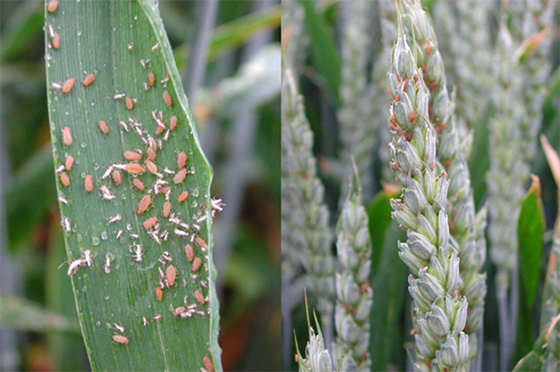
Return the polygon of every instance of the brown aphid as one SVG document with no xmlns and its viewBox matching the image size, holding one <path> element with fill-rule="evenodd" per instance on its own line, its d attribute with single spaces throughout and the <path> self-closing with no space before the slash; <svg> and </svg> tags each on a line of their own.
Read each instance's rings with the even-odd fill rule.
<svg viewBox="0 0 560 372">
<path fill-rule="evenodd" d="M 91 74 L 87 75 L 84 80 L 83 83 L 84 86 L 87 86 L 94 82 L 95 78 L 95 76 L 92 72 Z"/>
<path fill-rule="evenodd" d="M 155 131 L 155 134 L 158 135 L 162 134 L 164 132 L 165 128 L 164 126 L 160 125 L 158 125 Z"/>
<path fill-rule="evenodd" d="M 50 0 L 47 5 L 47 11 L 50 13 L 54 13 L 57 9 L 59 4 L 59 0 Z"/>
<path fill-rule="evenodd" d="M 65 168 L 68 172 L 69 171 L 72 169 L 74 163 L 74 159 L 73 156 L 69 155 L 68 155 L 65 160 Z"/>
<path fill-rule="evenodd" d="M 108 134 L 109 130 L 109 129 L 105 121 L 104 120 L 100 120 L 99 123 L 99 127 L 103 134 Z"/>
<path fill-rule="evenodd" d="M 132 110 L 134 106 L 133 102 L 130 97 L 126 96 L 125 99 L 125 103 L 128 110 Z"/>
<path fill-rule="evenodd" d="M 148 159 L 148 160 L 145 161 L 145 164 L 147 168 L 152 174 L 156 174 L 158 170 L 157 166 L 153 162 Z"/>
<path fill-rule="evenodd" d="M 158 301 L 162 301 L 163 296 L 163 292 L 161 288 L 160 287 L 156 287 L 156 298 Z"/>
<path fill-rule="evenodd" d="M 166 218 L 168 218 L 171 211 L 171 207 L 172 207 L 170 202 L 169 201 L 165 201 L 163 205 L 163 216 Z"/>
<path fill-rule="evenodd" d="M 84 188 L 87 193 L 91 192 L 93 189 L 93 184 L 91 175 L 87 175 L 85 178 L 84 183 Z"/>
<path fill-rule="evenodd" d="M 61 172 L 60 175 L 60 180 L 62 184 L 64 187 L 68 187 L 70 185 L 70 181 L 68 175 L 67 176 L 66 172 Z"/>
<path fill-rule="evenodd" d="M 69 146 L 72 144 L 73 140 L 70 128 L 68 127 L 64 127 L 62 130 L 62 141 L 65 146 Z"/>
<path fill-rule="evenodd" d="M 154 161 L 156 160 L 156 150 L 152 147 L 148 147 L 147 152 L 148 159 L 153 162 Z"/>
<path fill-rule="evenodd" d="M 147 210 L 151 204 L 152 201 L 151 196 L 152 195 L 148 194 L 144 196 L 143 196 L 138 205 L 137 209 L 137 213 L 140 214 L 141 214 Z"/>
<path fill-rule="evenodd" d="M 133 163 L 129 163 L 124 166 L 124 168 L 128 173 L 133 174 L 139 174 L 144 173 L 145 170 L 144 167 L 138 164 Z"/>
<path fill-rule="evenodd" d="M 183 182 L 185 178 L 187 173 L 187 169 L 183 168 L 176 173 L 173 179 L 173 180 L 175 184 L 179 184 Z"/>
<path fill-rule="evenodd" d="M 195 240 L 199 244 L 201 248 L 207 248 L 207 244 L 205 240 L 202 238 L 197 236 Z"/>
<path fill-rule="evenodd" d="M 157 217 L 154 216 L 154 217 L 149 218 L 143 222 L 143 227 L 147 230 L 148 230 L 154 226 L 157 222 Z"/>
<path fill-rule="evenodd" d="M 65 94 L 69 93 L 72 89 L 75 82 L 75 79 L 73 78 L 68 78 L 63 84 L 62 89 L 62 93 L 66 93 Z"/>
<path fill-rule="evenodd" d="M 112 336 L 114 342 L 118 343 L 119 344 L 128 344 L 129 342 L 129 341 L 128 337 L 121 335 L 117 334 Z"/>
<path fill-rule="evenodd" d="M 59 49 L 60 45 L 60 38 L 59 34 L 55 33 L 53 33 L 52 36 L 52 47 L 55 49 Z"/>
<path fill-rule="evenodd" d="M 169 129 L 172 131 L 176 128 L 178 121 L 177 117 L 178 116 L 174 115 L 170 118 L 169 127 Z"/>
<path fill-rule="evenodd" d="M 170 95 L 166 89 L 163 93 L 163 97 L 165 104 L 169 107 L 171 107 L 173 103 Z"/>
<path fill-rule="evenodd" d="M 196 290 L 194 293 L 194 295 L 198 302 L 203 305 L 206 303 L 206 299 L 205 298 L 199 290 Z"/>
<path fill-rule="evenodd" d="M 142 155 L 134 151 L 125 151 L 123 155 L 126 160 L 133 161 L 141 160 L 142 159 Z"/>
<path fill-rule="evenodd" d="M 137 178 L 134 178 L 132 182 L 135 187 L 141 191 L 144 191 L 145 189 L 145 187 L 141 180 Z"/>
<path fill-rule="evenodd" d="M 177 270 L 174 265 L 169 265 L 166 270 L 166 279 L 169 286 L 173 286 L 175 283 L 176 278 L 177 274 Z"/>
<path fill-rule="evenodd" d="M 183 314 L 187 311 L 185 307 L 184 306 L 180 306 L 176 308 L 172 311 L 172 314 L 177 317 L 182 315 Z"/>
<path fill-rule="evenodd" d="M 212 360 L 208 356 L 204 356 L 203 361 L 203 363 L 205 367 L 208 372 L 213 372 L 214 370 L 214 368 Z"/>
<path fill-rule="evenodd" d="M 187 156 L 185 152 L 183 151 L 178 154 L 177 162 L 178 168 L 178 169 L 182 169 L 184 168 L 187 161 Z"/>
<path fill-rule="evenodd" d="M 192 265 L 191 270 L 192 268 L 192 272 L 197 272 L 199 269 L 201 265 L 202 261 L 200 257 L 196 257 L 193 262 Z"/>
<path fill-rule="evenodd" d="M 148 82 L 150 87 L 153 87 L 155 83 L 155 77 L 153 73 L 154 72 L 149 72 L 148 77 Z"/>
<path fill-rule="evenodd" d="M 185 246 L 185 253 L 187 258 L 189 262 L 192 262 L 194 258 L 194 250 L 192 246 L 192 245 L 187 243 Z"/>
<path fill-rule="evenodd" d="M 159 194 L 166 194 L 169 190 L 170 192 L 170 188 L 166 186 L 162 187 L 160 187 L 158 191 Z"/>
<path fill-rule="evenodd" d="M 181 203 L 185 200 L 186 200 L 189 194 L 188 191 L 183 191 L 179 196 L 178 198 L 178 202 Z"/>
<path fill-rule="evenodd" d="M 119 170 L 115 169 L 112 173 L 112 178 L 116 185 L 120 185 L 122 183 L 122 179 L 121 174 Z"/>
</svg>

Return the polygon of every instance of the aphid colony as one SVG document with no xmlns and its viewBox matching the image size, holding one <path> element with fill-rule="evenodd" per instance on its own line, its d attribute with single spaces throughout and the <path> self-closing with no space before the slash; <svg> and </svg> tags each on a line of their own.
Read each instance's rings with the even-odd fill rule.
<svg viewBox="0 0 560 372">
<path fill-rule="evenodd" d="M 155 129 L 152 136 L 139 120 L 129 116 L 127 120 L 120 120 L 118 126 L 123 137 L 129 133 L 138 135 L 145 146 L 143 149 L 129 149 L 123 152 L 123 161 L 109 164 L 99 180 L 94 174 L 82 174 L 85 194 L 91 194 L 97 186 L 101 199 L 108 201 L 115 199 L 115 194 L 111 185 L 118 186 L 127 180 L 142 194 L 135 208 L 136 215 L 142 215 L 141 223 L 146 233 L 160 246 L 173 237 L 186 240 L 185 251 L 186 258 L 190 266 L 190 272 L 187 276 L 178 271 L 170 251 L 163 251 L 157 260 L 161 266 L 157 267 L 159 285 L 155 287 L 155 299 L 163 302 L 164 292 L 178 286 L 186 288 L 189 275 L 192 282 L 201 286 L 193 292 L 195 300 L 189 304 L 187 294 L 183 299 L 183 305 L 170 308 L 171 315 L 178 319 L 189 318 L 196 314 L 204 316 L 210 313 L 210 309 L 204 310 L 200 308 L 208 302 L 208 296 L 203 295 L 202 289 L 208 286 L 207 281 L 198 279 L 201 268 L 208 272 L 208 249 L 206 241 L 200 236 L 201 224 L 207 218 L 206 213 L 188 223 L 181 219 L 180 214 L 173 211 L 171 201 L 173 193 L 178 203 L 183 203 L 189 196 L 189 191 L 181 188 L 188 174 L 194 173 L 194 166 L 187 170 L 188 156 L 184 151 L 178 153 L 175 170 L 157 164 L 158 152 L 163 150 L 164 144 L 176 128 L 179 120 L 175 114 L 170 117 L 167 124 L 162 111 L 152 110 L 151 115 L 155 123 Z M 64 96 L 70 96 L 75 85 L 76 79 L 81 79 L 83 87 L 77 88 L 85 89 L 94 84 L 96 77 L 93 73 L 85 74 L 84 70 L 85 77 L 69 77 L 61 83 L 51 83 L 52 88 L 60 90 Z M 144 262 L 146 253 L 139 240 L 140 233 L 131 231 L 127 224 L 128 236 L 132 242 L 128 247 L 131 264 L 141 266 Z M 81 268 L 94 266 L 95 253 L 90 249 L 86 249 L 79 258 L 63 262 L 69 265 L 67 275 L 76 275 Z M 73 156 L 68 155 L 56 170 L 63 188 L 71 186 L 69 172 L 74 168 L 75 160 Z M 122 324 L 114 323 L 108 327 L 113 329 L 112 341 L 119 345 L 127 345 L 130 341 Z M 130 97 L 122 92 L 112 95 L 114 100 L 123 100 L 125 108 L 131 112 L 139 106 L 139 99 Z M 113 263 L 118 257 L 108 250 L 100 259 L 103 263 L 103 272 L 108 275 L 112 273 Z M 67 126 L 62 128 L 61 141 L 64 148 L 70 148 L 74 142 L 71 128 Z M 58 50 L 61 44 L 60 37 L 49 24 L 48 31 L 51 48 Z M 96 124 L 103 136 L 109 135 L 112 126 L 101 118 Z M 145 91 L 156 85 L 156 75 L 150 71 L 147 75 L 147 83 L 142 83 Z M 164 90 L 161 99 L 167 108 L 173 107 L 173 98 L 168 91 Z M 108 225 L 119 226 L 122 219 L 121 214 L 117 213 L 106 219 Z M 210 356 L 204 356 L 202 370 L 212 372 L 214 368 Z M 221 200 L 211 200 L 211 216 L 222 209 Z M 59 0 L 50 0 L 47 4 L 47 11 L 54 14 L 59 6 Z M 71 232 L 71 220 L 65 216 L 62 223 L 64 231 Z M 161 213 L 153 208 L 156 198 L 164 198 Z M 146 173 L 155 177 L 150 186 L 139 178 Z M 125 232 L 120 228 L 115 235 L 117 241 L 124 239 Z M 143 58 L 140 62 L 144 69 L 151 67 L 151 61 Z M 142 324 L 146 327 L 151 323 L 146 316 L 141 316 Z M 164 86 L 171 79 L 167 70 L 166 76 L 161 82 Z M 70 204 L 64 196 L 59 195 L 60 204 Z M 159 322 L 162 318 L 162 314 L 155 314 L 152 319 Z M 161 47 L 157 44 L 151 48 L 151 52 L 158 52 Z M 128 43 L 128 51 L 134 51 L 134 43 Z M 199 254 L 194 249 L 198 246 Z M 203 204 L 199 210 L 205 209 Z M 156 263 L 147 268 L 153 268 Z"/>
</svg>

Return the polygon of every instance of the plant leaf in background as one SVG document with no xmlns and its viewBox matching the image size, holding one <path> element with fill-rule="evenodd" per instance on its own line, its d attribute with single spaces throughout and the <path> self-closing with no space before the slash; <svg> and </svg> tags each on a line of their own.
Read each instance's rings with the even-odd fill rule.
<svg viewBox="0 0 560 372">
<path fill-rule="evenodd" d="M 518 226 L 519 252 L 518 262 L 519 268 L 519 287 L 520 291 L 519 300 L 519 310 L 518 323 L 516 337 L 516 350 L 514 356 L 514 360 L 518 360 L 524 355 L 530 351 L 533 344 L 533 332 L 531 322 L 531 310 L 533 306 L 537 290 L 540 273 L 540 267 L 543 242 L 544 224 L 540 195 L 540 182 L 537 176 L 532 175 L 533 181 L 530 189 L 522 203 Z"/>
<path fill-rule="evenodd" d="M 25 299 L 7 295 L 0 293 L 0 303 L 2 304 L 0 308 L 0 326 L 23 330 L 27 330 L 35 332 L 52 332 L 73 333 L 78 334 L 80 330 L 77 323 L 69 320 L 63 316 L 46 310 L 40 305 Z"/>
<path fill-rule="evenodd" d="M 220 351 L 217 341 L 219 312 L 214 286 L 215 272 L 212 260 L 211 202 L 209 192 L 212 175 L 210 167 L 201 150 L 187 101 L 158 10 L 153 1 L 60 2 L 57 10 L 46 12 L 46 58 L 50 125 L 65 243 L 78 315 L 92 370 L 221 370 Z M 186 191 L 190 194 L 185 200 L 179 195 Z M 163 293 L 155 291 L 163 286 Z"/>
<path fill-rule="evenodd" d="M 403 342 L 400 322 L 405 294 L 407 271 L 406 267 L 400 259 L 395 249 L 398 241 L 406 241 L 406 233 L 400 229 L 398 224 L 390 219 L 390 210 L 384 210 L 384 219 L 378 219 L 378 223 L 384 224 L 389 221 L 388 227 L 382 233 L 384 237 L 382 241 L 383 249 L 378 245 L 374 245 L 373 252 L 382 251 L 375 277 L 373 284 L 374 294 L 373 310 L 370 314 L 371 320 L 370 351 L 372 358 L 372 371 L 387 371 L 392 353 L 403 350 L 397 346 Z M 389 203 L 389 196 L 380 193 L 376 199 L 377 201 L 383 196 L 385 202 Z M 379 233 L 371 229 L 371 213 L 370 216 L 370 233 L 374 242 L 373 233 Z M 403 369 L 404 365 L 396 367 Z M 372 211 L 373 202 L 369 210 Z"/>
<path fill-rule="evenodd" d="M 299 0 L 304 9 L 306 29 L 310 39 L 311 55 L 319 73 L 325 79 L 325 87 L 336 106 L 339 104 L 339 89 L 340 81 L 341 59 L 332 36 L 329 31 L 322 18 L 317 12 L 315 6 L 315 2 L 307 0 Z"/>
</svg>

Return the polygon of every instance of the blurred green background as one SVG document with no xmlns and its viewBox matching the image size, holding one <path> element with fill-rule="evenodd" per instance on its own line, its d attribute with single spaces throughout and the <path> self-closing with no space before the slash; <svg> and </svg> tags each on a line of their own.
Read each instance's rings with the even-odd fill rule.
<svg viewBox="0 0 560 372">
<path fill-rule="evenodd" d="M 215 260 L 218 270 L 218 289 L 221 317 L 220 340 L 224 370 L 280 370 L 280 159 L 280 3 L 268 0 L 188 1 L 163 1 L 158 3 L 196 121 L 203 148 L 214 169 L 213 196 L 224 199 L 225 209 L 215 220 Z M 0 1 L 0 187 L 3 197 L 0 202 L 0 300 L 12 295 L 71 319 L 77 319 L 70 281 L 63 270 L 57 271 L 58 265 L 66 258 L 57 206 L 47 111 L 44 59 L 43 1 Z M 90 370 L 81 336 L 42 331 L 29 323 L 23 329 L 0 328 L 0 370 L 56 371 L 61 370 Z"/>
</svg>

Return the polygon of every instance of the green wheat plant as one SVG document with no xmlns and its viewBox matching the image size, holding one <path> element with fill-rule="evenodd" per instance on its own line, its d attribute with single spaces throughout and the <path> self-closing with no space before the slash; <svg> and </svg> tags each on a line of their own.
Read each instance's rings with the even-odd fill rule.
<svg viewBox="0 0 560 372">
<path fill-rule="evenodd" d="M 334 314 L 325 324 L 334 324 L 332 346 L 328 335 L 317 344 L 317 334 L 304 327 L 303 306 L 296 304 L 290 308 L 291 327 L 298 336 L 309 337 L 308 350 L 328 351 L 332 361 L 327 370 L 353 371 L 360 370 L 473 371 L 496 368 L 491 360 L 500 360 L 500 370 L 554 370 L 557 366 L 556 344 L 560 318 L 556 292 L 557 246 L 549 219 L 556 210 L 557 197 L 551 190 L 543 151 L 536 143 L 537 134 L 546 132 L 556 153 L 560 142 L 558 106 L 560 74 L 556 57 L 558 17 L 548 2 L 527 0 L 496 2 L 421 0 L 324 2 L 320 5 L 304 0 L 292 3 L 300 7 L 307 48 L 300 52 L 283 45 L 283 57 L 298 61 L 297 87 L 303 115 L 314 140 L 304 158 L 310 158 L 315 168 L 303 177 L 309 183 L 314 176 L 322 186 L 319 194 L 327 217 L 323 230 L 336 237 L 322 251 L 331 255 L 335 275 Z M 286 253 L 283 270 L 288 275 L 298 269 L 300 277 L 309 272 L 298 266 L 312 255 L 290 262 Z M 310 290 L 310 305 L 319 308 L 321 328 L 325 320 L 319 306 L 326 298 Z M 292 98 L 292 93 L 282 91 L 283 103 Z M 284 173 L 282 187 L 294 182 Z M 550 263 L 547 275 L 542 274 L 545 261 Z M 299 368 L 288 360 L 284 368 Z M 284 81 L 292 75 L 284 69 Z M 301 369 L 301 354 L 295 358 Z M 498 312 L 493 309 L 498 297 Z M 532 172 L 533 186 L 528 188 Z"/>
</svg>

